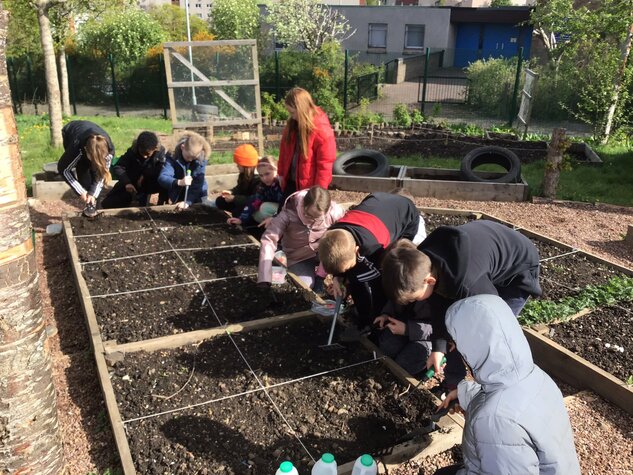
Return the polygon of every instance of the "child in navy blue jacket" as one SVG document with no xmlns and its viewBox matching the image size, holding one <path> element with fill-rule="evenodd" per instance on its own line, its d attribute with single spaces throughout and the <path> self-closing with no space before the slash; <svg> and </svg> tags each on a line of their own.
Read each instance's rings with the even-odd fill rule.
<svg viewBox="0 0 633 475">
<path fill-rule="evenodd" d="M 261 226 L 266 224 L 276 213 L 280 204 L 283 194 L 277 172 L 276 160 L 271 156 L 267 156 L 262 158 L 258 161 L 257 168 L 260 180 L 256 187 L 254 194 L 243 209 L 239 217 L 233 217 L 226 220 L 230 224 L 247 224 L 251 218 Z"/>
<path fill-rule="evenodd" d="M 200 203 L 207 194 L 207 184 L 205 178 L 205 170 L 210 150 L 210 146 L 204 138 L 195 132 L 185 132 L 177 144 L 173 153 L 169 155 L 158 179 L 161 186 L 167 190 L 171 203 L 176 205 L 177 210 L 185 209 L 194 203 Z"/>
</svg>

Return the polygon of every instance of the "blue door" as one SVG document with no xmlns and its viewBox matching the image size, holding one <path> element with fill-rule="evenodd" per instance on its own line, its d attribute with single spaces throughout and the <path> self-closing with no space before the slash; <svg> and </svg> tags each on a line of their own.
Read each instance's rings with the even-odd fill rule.
<svg viewBox="0 0 633 475">
<path fill-rule="evenodd" d="M 470 63 L 476 61 L 479 57 L 480 41 L 482 26 L 484 25 L 478 24 L 460 24 L 458 28 L 456 40 L 456 46 L 454 62 L 454 66 L 459 67 L 467 67 Z"/>
<path fill-rule="evenodd" d="M 530 52 L 532 28 L 528 26 L 517 27 L 512 25 L 494 24 L 459 24 L 456 41 L 455 66 L 460 67 L 466 67 L 470 63 L 478 59 L 491 58 L 508 58 L 517 57 L 519 46 L 524 48 L 523 58 L 529 58 Z"/>
</svg>

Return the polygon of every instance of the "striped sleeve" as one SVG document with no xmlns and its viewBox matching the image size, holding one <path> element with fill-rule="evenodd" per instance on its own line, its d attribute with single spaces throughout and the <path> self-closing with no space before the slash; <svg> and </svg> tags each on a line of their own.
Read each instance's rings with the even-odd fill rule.
<svg viewBox="0 0 633 475">
<path fill-rule="evenodd" d="M 66 181 L 73 189 L 77 194 L 82 195 L 88 193 L 79 182 L 72 171 L 76 166 L 78 162 L 82 157 L 82 153 L 80 152 L 69 164 L 63 171 L 63 176 Z"/>
<path fill-rule="evenodd" d="M 91 193 L 94 198 L 97 198 L 102 190 L 104 183 L 104 179 L 100 178 L 98 182 L 94 185 L 94 189 L 93 193 Z M 105 159 L 106 163 L 106 166 L 109 170 L 112 160 L 112 155 L 108 155 Z"/>
</svg>

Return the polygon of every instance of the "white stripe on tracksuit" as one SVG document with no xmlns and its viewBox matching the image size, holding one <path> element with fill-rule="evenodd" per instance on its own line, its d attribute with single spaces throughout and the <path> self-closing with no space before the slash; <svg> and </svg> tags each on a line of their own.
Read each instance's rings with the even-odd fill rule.
<svg viewBox="0 0 633 475">
<path fill-rule="evenodd" d="M 81 151 L 75 158 L 63 171 L 63 175 L 72 188 L 80 195 L 87 193 L 87 192 L 83 187 L 78 181 L 75 175 L 72 171 L 76 166 L 77 163 L 82 156 Z"/>
<path fill-rule="evenodd" d="M 94 194 L 93 193 L 94 199 L 98 197 L 103 187 L 104 183 L 104 179 L 102 177 L 97 183 L 95 187 Z M 109 170 L 111 163 L 112 159 L 112 155 L 109 155 L 105 158 L 106 166 Z"/>
</svg>

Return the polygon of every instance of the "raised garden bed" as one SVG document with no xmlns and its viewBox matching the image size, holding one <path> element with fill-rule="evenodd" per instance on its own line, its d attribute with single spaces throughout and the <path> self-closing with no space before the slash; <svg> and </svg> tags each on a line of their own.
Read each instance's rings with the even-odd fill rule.
<svg viewBox="0 0 633 475">
<path fill-rule="evenodd" d="M 126 424 L 132 454 L 138 472 L 144 469 L 148 449 L 155 452 L 153 469 L 141 473 L 160 473 L 174 466 L 185 467 L 189 474 L 206 467 L 224 466 L 228 473 L 270 473 L 284 457 L 289 457 L 306 474 L 313 459 L 326 451 L 334 452 L 340 462 L 351 461 L 361 452 L 378 453 L 395 445 L 407 433 L 428 424 L 428 416 L 435 407 L 430 394 L 417 391 L 402 399 L 406 387 L 363 347 L 357 344 L 340 351 L 325 351 L 318 346 L 328 330 L 328 323 L 310 319 L 279 327 L 232 334 L 233 338 L 260 381 L 269 388 L 267 397 L 227 336 L 218 336 L 201 344 L 150 353 L 130 353 L 116 366 L 112 381 L 122 417 L 128 419 L 210 401 L 215 401 L 187 411 Z M 187 457 L 173 443 L 174 438 L 207 448 Z M 271 404 L 271 400 L 286 419 L 281 420 Z M 292 448 L 298 436 L 305 447 Z M 246 391 L 257 391 L 253 394 L 230 397 Z M 302 358 L 293 358 L 300 351 Z"/>
<path fill-rule="evenodd" d="M 624 381 L 633 381 L 633 314 L 621 307 L 605 307 L 596 309 L 589 313 L 571 321 L 550 325 L 548 336 L 555 341 L 599 367 Z"/>
<path fill-rule="evenodd" d="M 425 424 L 431 396 L 422 392 L 400 399 L 410 379 L 390 360 L 373 361 L 373 353 L 358 347 L 327 353 L 317 347 L 326 341 L 328 322 L 304 324 L 307 314 L 295 313 L 285 294 L 281 305 L 264 289 L 255 288 L 255 273 L 258 249 L 250 245 L 200 251 L 178 251 L 187 264 L 178 276 L 220 279 L 201 284 L 218 316 L 206 314 L 198 284 L 110 297 L 90 298 L 69 225 L 64 223 L 73 260 L 73 267 L 85 310 L 105 398 L 125 473 L 231 473 L 272 473 L 281 459 L 293 459 L 305 473 L 312 458 L 335 447 L 338 460 L 343 463 L 353 460 L 360 452 L 375 451 L 389 464 L 397 454 L 400 462 L 416 453 L 435 454 L 448 449 L 460 439 L 459 431 L 433 433 L 418 441 L 388 449 L 406 433 Z M 621 381 L 605 372 L 595 371 L 589 363 L 536 332 L 526 329 L 537 363 L 563 380 L 578 387 L 588 386 L 630 412 L 632 393 Z M 110 293 L 118 288 L 115 277 L 102 276 L 104 268 L 121 276 L 128 271 L 135 291 L 144 287 L 146 276 L 132 276 L 134 258 L 92 264 L 89 284 Z M 153 222 L 144 214 L 153 229 L 183 226 L 183 230 L 224 228 L 224 216 L 214 224 L 204 212 L 201 222 L 192 216 L 161 215 L 161 209 L 153 209 Z M 461 224 L 477 217 L 492 218 L 475 212 L 424 210 L 430 213 L 429 225 Z M 145 419 L 129 420 L 124 424 L 121 419 L 141 417 L 213 400 L 221 400 Z M 542 237 L 544 250 L 554 254 L 565 246 Z M 106 314 L 118 305 L 130 308 L 125 316 Z M 112 381 L 105 364 L 106 358 L 115 364 Z M 126 263 L 127 267 L 113 270 L 101 264 Z M 152 305 L 151 293 L 159 314 L 147 319 Z M 317 374 L 357 363 L 363 363 L 334 373 Z M 287 290 L 299 302 L 304 290 Z M 260 384 L 271 386 L 268 396 L 259 388 Z M 539 236 L 522 230 L 530 238 L 539 240 Z M 219 322 L 231 324 L 226 327 L 211 327 Z M 160 272 L 150 284 L 165 278 Z M 125 233 L 110 234 L 116 241 Z M 239 307 L 253 304 L 247 313 Z M 229 397 L 251 389 L 253 393 Z M 447 213 L 451 218 L 434 218 Z M 154 353 L 134 353 L 143 349 Z M 95 309 L 102 319 L 97 323 Z M 627 272 L 614 265 L 616 272 Z"/>
<path fill-rule="evenodd" d="M 151 228 L 142 232 L 136 232 L 122 233 L 117 236 L 110 235 L 92 236 L 76 239 L 76 243 L 79 257 L 82 262 L 86 262 L 132 256 L 155 252 L 166 251 L 170 250 L 170 246 L 161 232 Z"/>
</svg>

